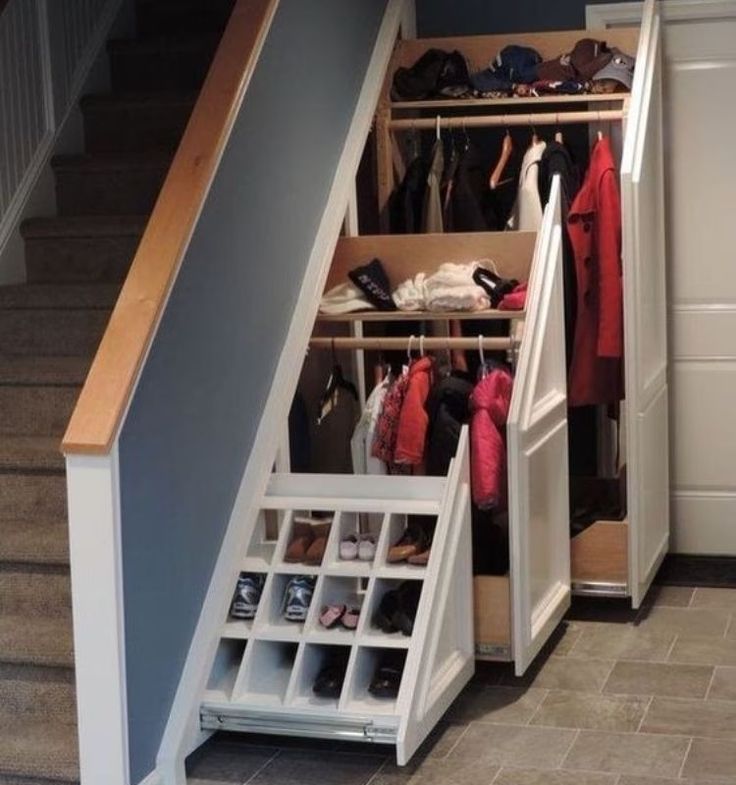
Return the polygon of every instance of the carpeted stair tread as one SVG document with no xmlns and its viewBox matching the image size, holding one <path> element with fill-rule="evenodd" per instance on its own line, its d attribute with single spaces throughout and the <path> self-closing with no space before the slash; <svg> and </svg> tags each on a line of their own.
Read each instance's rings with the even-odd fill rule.
<svg viewBox="0 0 736 785">
<path fill-rule="evenodd" d="M 69 386 L 79 386 L 84 383 L 92 361 L 92 357 L 74 356 L 46 356 L 0 355 L 0 384 L 30 386 L 34 385 Z"/>
<path fill-rule="evenodd" d="M 129 236 L 141 236 L 148 221 L 148 216 L 44 216 L 31 218 L 24 221 L 21 226 L 21 233 L 25 239 L 95 238 L 100 237 Z"/>
<path fill-rule="evenodd" d="M 0 619 L 0 663 L 9 664 L 72 668 L 74 663 L 73 654 L 73 630 L 70 618 L 44 617 L 37 617 L 2 615 Z"/>
<path fill-rule="evenodd" d="M 60 451 L 60 439 L 56 437 L 3 435 L 0 439 L 0 471 L 29 472 L 62 472 L 64 468 L 64 458 Z"/>
<path fill-rule="evenodd" d="M 159 108 L 186 107 L 193 108 L 198 92 L 190 90 L 177 91 L 154 91 L 117 93 L 113 92 L 105 93 L 91 93 L 82 97 L 80 104 L 83 111 L 96 110 L 117 110 L 123 108 L 134 110 L 141 107 L 147 108 L 152 107 Z"/>
<path fill-rule="evenodd" d="M 121 289 L 119 284 L 100 283 L 84 284 L 21 284 L 0 286 L 0 308 L 33 309 L 110 309 L 115 305 Z"/>
<path fill-rule="evenodd" d="M 37 720 L 11 722 L 5 721 L 0 725 L 0 777 L 5 776 L 45 778 L 53 783 L 66 783 L 78 781 L 79 777 L 78 758 L 78 747 L 75 726 Z"/>
<path fill-rule="evenodd" d="M 66 520 L 50 519 L 0 519 L 0 563 L 69 566 L 69 545 L 68 526 Z"/>
</svg>

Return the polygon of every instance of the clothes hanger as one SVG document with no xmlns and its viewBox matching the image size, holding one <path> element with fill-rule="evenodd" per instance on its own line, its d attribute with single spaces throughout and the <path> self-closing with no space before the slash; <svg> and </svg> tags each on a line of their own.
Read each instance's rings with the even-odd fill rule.
<svg viewBox="0 0 736 785">
<path fill-rule="evenodd" d="M 503 173 L 513 152 L 513 142 L 509 128 L 507 127 L 502 143 L 500 156 L 489 178 L 489 187 L 494 190 L 503 183 L 508 182 L 511 178 L 502 181 Z"/>
<path fill-rule="evenodd" d="M 467 153 L 470 148 L 470 140 L 469 135 L 467 129 L 465 120 L 463 119 L 462 125 L 462 129 L 464 136 L 464 140 L 463 153 Z"/>
<path fill-rule="evenodd" d="M 435 127 L 436 135 L 436 141 L 441 141 L 441 117 L 438 113 L 436 116 L 436 123 Z"/>
<path fill-rule="evenodd" d="M 419 335 L 419 347 L 420 357 L 424 357 L 425 356 L 424 347 L 424 334 Z"/>
<path fill-rule="evenodd" d="M 602 121 L 601 118 L 601 113 L 598 109 L 597 116 L 597 122 L 598 126 L 597 135 L 597 140 L 602 142 L 603 136 L 603 132 L 601 126 Z"/>
<path fill-rule="evenodd" d="M 564 139 L 562 130 L 560 125 L 559 118 L 559 113 L 556 113 L 556 122 L 557 128 L 555 134 L 555 141 L 559 144 L 564 144 Z"/>
<path fill-rule="evenodd" d="M 478 334 L 478 348 L 480 361 L 479 370 L 479 374 L 481 379 L 486 378 L 488 372 L 487 370 L 484 352 L 483 347 L 483 338 L 482 334 Z"/>
<path fill-rule="evenodd" d="M 320 413 L 317 420 L 317 424 L 320 425 L 330 412 L 336 407 L 339 400 L 339 395 L 341 390 L 347 392 L 357 401 L 359 398 L 357 389 L 353 383 L 345 378 L 340 364 L 337 360 L 337 356 L 333 337 L 331 350 L 333 367 L 325 389 L 320 399 L 319 406 Z"/>
<path fill-rule="evenodd" d="M 529 124 L 531 131 L 531 141 L 530 146 L 533 146 L 539 143 L 539 138 L 536 129 L 536 127 L 532 124 L 531 115 L 529 119 Z"/>
</svg>

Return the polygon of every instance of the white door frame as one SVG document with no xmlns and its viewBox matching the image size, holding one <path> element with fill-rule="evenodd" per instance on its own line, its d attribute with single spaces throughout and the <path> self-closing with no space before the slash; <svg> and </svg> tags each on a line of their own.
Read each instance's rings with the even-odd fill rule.
<svg viewBox="0 0 736 785">
<path fill-rule="evenodd" d="M 663 21 L 705 19 L 713 19 L 736 16 L 736 0 L 667 0 L 659 4 Z M 627 2 L 586 6 L 586 27 L 590 29 L 601 29 L 630 24 L 637 24 L 641 21 L 643 2 Z"/>
</svg>

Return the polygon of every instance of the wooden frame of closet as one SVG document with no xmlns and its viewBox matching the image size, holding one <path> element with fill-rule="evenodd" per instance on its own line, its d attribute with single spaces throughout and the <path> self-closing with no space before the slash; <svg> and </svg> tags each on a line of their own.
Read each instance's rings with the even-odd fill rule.
<svg viewBox="0 0 736 785">
<path fill-rule="evenodd" d="M 393 76 L 397 68 L 412 66 L 428 49 L 459 50 L 466 58 L 471 72 L 482 70 L 501 49 L 510 44 L 521 44 L 535 48 L 546 61 L 571 50 L 578 40 L 588 37 L 597 38 L 632 55 L 638 55 L 642 30 L 638 26 L 597 31 L 587 30 L 398 40 L 389 68 L 376 115 L 375 133 L 379 222 L 383 231 L 388 231 L 388 204 L 390 196 L 403 172 L 401 132 L 409 129 L 429 129 L 439 115 L 441 127 L 496 127 L 530 125 L 551 125 L 576 122 L 594 123 L 599 127 L 605 123 L 609 132 L 617 126 L 625 129 L 630 105 L 630 92 L 571 96 L 517 97 L 494 99 L 450 99 L 411 101 L 392 101 L 391 91 Z M 583 593 L 627 596 L 633 588 L 629 585 L 629 520 L 617 521 L 599 521 L 571 540 L 571 584 Z M 504 628 L 508 619 L 499 618 L 500 629 Z"/>
</svg>

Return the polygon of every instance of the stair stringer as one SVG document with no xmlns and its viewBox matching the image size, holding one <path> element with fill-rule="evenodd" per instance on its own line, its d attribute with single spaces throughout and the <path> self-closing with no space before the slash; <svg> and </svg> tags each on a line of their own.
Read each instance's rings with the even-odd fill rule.
<svg viewBox="0 0 736 785">
<path fill-rule="evenodd" d="M 239 568 L 236 554 L 245 547 L 255 527 L 259 499 L 264 494 L 278 450 L 290 404 L 297 386 L 302 359 L 308 348 L 308 339 L 327 277 L 330 263 L 354 189 L 355 178 L 383 87 L 396 40 L 410 16 L 410 0 L 388 0 L 366 75 L 304 275 L 301 297 L 295 309 L 273 379 L 271 390 L 258 426 L 250 458 L 244 469 L 243 477 L 187 656 L 157 758 L 156 772 L 165 785 L 185 785 L 184 759 L 211 735 L 200 728 L 199 706 L 216 653 L 220 625 L 212 619 L 221 618 L 228 607 Z"/>
</svg>

